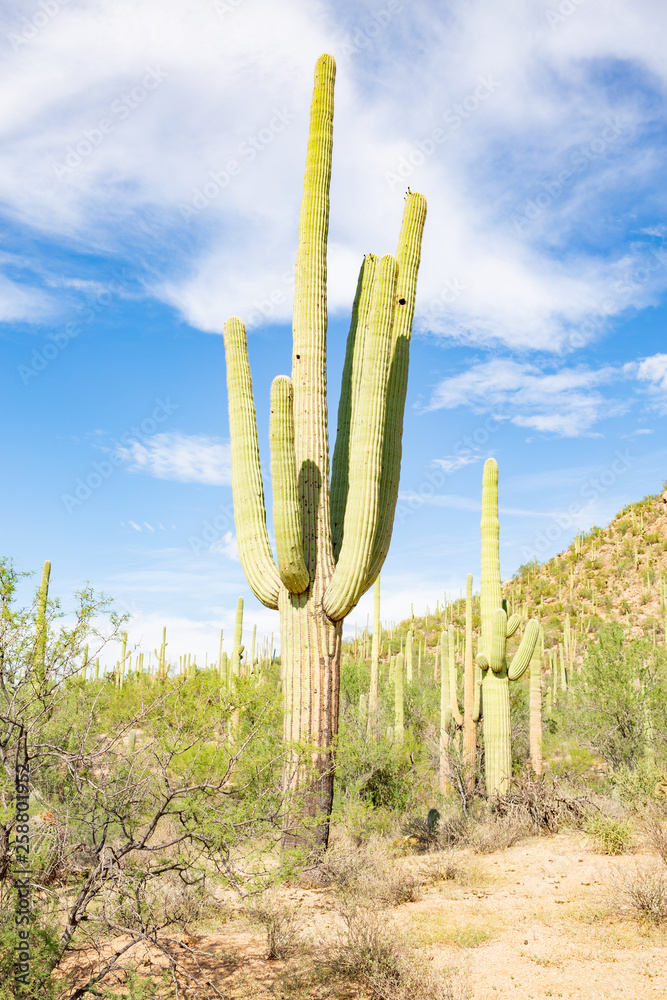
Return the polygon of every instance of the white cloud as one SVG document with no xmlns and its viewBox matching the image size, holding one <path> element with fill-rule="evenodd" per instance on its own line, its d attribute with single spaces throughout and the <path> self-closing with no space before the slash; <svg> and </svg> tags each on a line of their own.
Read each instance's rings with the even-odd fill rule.
<svg viewBox="0 0 667 1000">
<path fill-rule="evenodd" d="M 222 538 L 211 545 L 211 551 L 218 552 L 224 555 L 231 560 L 235 562 L 240 562 L 239 557 L 238 546 L 236 536 L 233 536 L 231 531 L 227 531 Z"/>
<path fill-rule="evenodd" d="M 660 102 L 643 99 L 644 92 L 663 93 L 667 77 L 660 41 L 667 29 L 667 9 L 655 0 L 608 0 L 603 18 L 594 3 L 582 4 L 556 28 L 549 25 L 543 5 L 517 0 L 510 11 L 491 0 L 455 0 L 446 9 L 432 2 L 403 5 L 377 37 L 363 32 L 372 11 L 322 0 L 247 0 L 218 17 L 214 3 L 188 5 L 170 0 L 84 0 L 63 7 L 34 37 L 5 54 L 0 73 L 5 102 L 0 105 L 0 200 L 11 220 L 88 249 L 120 253 L 135 264 L 153 294 L 173 305 L 191 324 L 216 332 L 231 313 L 257 322 L 287 319 L 291 311 L 290 269 L 293 265 L 313 63 L 323 50 L 338 56 L 329 300 L 333 311 L 350 310 L 357 267 L 365 251 L 385 252 L 396 244 L 403 188 L 423 189 L 429 200 L 416 328 L 477 344 L 496 340 L 530 349 L 564 351 L 597 337 L 625 309 L 650 305 L 667 286 L 667 267 L 656 268 L 646 279 L 627 281 L 644 252 L 597 250 L 595 238 L 582 250 L 581 233 L 599 235 L 609 223 L 609 205 L 659 179 L 663 161 L 653 130 Z M 5 13 L 0 30 L 16 33 L 37 8 L 25 0 Z M 597 69 L 602 65 L 623 66 L 642 86 L 608 87 Z M 544 205 L 526 227 L 514 225 L 539 194 Z M 345 56 L 344 40 L 359 31 L 368 48 Z M 387 178 L 404 161 L 408 172 L 393 187 Z M 603 138 L 608 120 L 623 123 L 619 133 Z M 474 97 L 483 79 L 493 81 L 483 101 Z M 68 157 L 73 166 L 58 178 L 53 167 Z M 428 139 L 435 127 L 447 133 L 439 145 Z M 152 72 L 163 78 L 150 90 L 143 84 Z M 181 207 L 197 205 L 194 216 L 184 220 Z M 573 175 L 556 190 L 558 177 L 566 168 Z M 657 221 L 644 236 L 662 232 Z"/>
<path fill-rule="evenodd" d="M 626 370 L 607 365 L 597 370 L 582 368 L 563 368 L 559 371 L 545 372 L 536 365 L 516 362 L 510 359 L 496 359 L 476 364 L 463 373 L 442 380 L 435 389 L 427 410 L 450 409 L 466 405 L 478 412 L 490 412 L 507 416 L 515 425 L 569 437 L 590 434 L 592 426 L 606 417 L 624 412 L 629 404 L 624 401 L 609 400 L 596 388 L 624 377 Z"/>
<path fill-rule="evenodd" d="M 464 455 L 460 455 L 448 456 L 441 458 L 434 459 L 433 464 L 439 467 L 449 476 L 461 468 L 479 461 L 482 456 L 472 454 Z"/>
<path fill-rule="evenodd" d="M 165 432 L 156 434 L 140 442 L 134 441 L 118 448 L 118 453 L 128 464 L 131 471 L 145 473 L 159 479 L 218 485 L 231 484 L 231 447 L 215 438 L 199 435 L 188 436 L 179 432 Z"/>
</svg>

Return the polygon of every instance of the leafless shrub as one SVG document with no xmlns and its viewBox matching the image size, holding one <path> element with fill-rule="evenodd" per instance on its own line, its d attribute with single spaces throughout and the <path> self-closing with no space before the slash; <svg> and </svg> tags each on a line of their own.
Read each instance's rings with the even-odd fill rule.
<svg viewBox="0 0 667 1000">
<path fill-rule="evenodd" d="M 323 944 L 318 961 L 320 975 L 328 982 L 348 980 L 366 988 L 375 1000 L 465 1000 L 467 992 L 454 984 L 450 976 L 435 974 L 427 964 L 422 962 L 390 933 L 377 910 L 354 906 L 342 910 L 343 927 L 331 940 Z"/>
<path fill-rule="evenodd" d="M 617 872 L 611 877 L 611 883 L 616 902 L 621 910 L 631 914 L 637 918 L 657 925 L 667 920 L 667 873 L 661 865 L 652 864 L 643 867 L 637 866 L 633 871 Z"/>
<path fill-rule="evenodd" d="M 346 845 L 331 848 L 316 867 L 307 872 L 307 879 L 310 884 L 330 888 L 345 899 L 363 899 L 389 905 L 396 905 L 417 900 L 420 895 L 420 883 L 413 873 L 405 871 L 397 858 L 391 856 L 387 844 L 378 838 L 372 838 L 367 844 L 357 847 Z"/>
<path fill-rule="evenodd" d="M 561 789 L 555 780 L 529 775 L 523 775 L 513 780 L 510 790 L 495 802 L 495 812 L 500 817 L 518 817 L 522 819 L 528 819 L 534 832 L 557 833 L 563 825 L 580 827 L 585 823 L 594 807 L 588 799 L 571 796 Z"/>
<path fill-rule="evenodd" d="M 248 909 L 248 916 L 252 921 L 260 924 L 265 928 L 267 937 L 267 958 L 271 960 L 279 960 L 289 958 L 298 950 L 301 943 L 301 922 L 296 912 L 275 896 L 267 896 L 260 904 Z"/>
<path fill-rule="evenodd" d="M 501 817 L 493 817 L 488 820 L 468 827 L 467 843 L 475 853 L 486 854 L 511 847 L 530 832 L 530 824 L 526 817 L 516 812 L 514 814 Z"/>
<path fill-rule="evenodd" d="M 647 817 L 646 826 L 647 833 L 650 845 L 654 849 L 661 859 L 667 866 L 667 820 L 663 814 L 653 810 Z"/>
</svg>

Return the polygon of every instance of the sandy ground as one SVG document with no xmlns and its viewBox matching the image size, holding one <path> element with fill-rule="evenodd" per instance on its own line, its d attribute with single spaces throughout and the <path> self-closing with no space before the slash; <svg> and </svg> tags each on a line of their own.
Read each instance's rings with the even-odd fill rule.
<svg viewBox="0 0 667 1000">
<path fill-rule="evenodd" d="M 383 910 L 383 919 L 408 950 L 413 949 L 436 969 L 452 971 L 455 998 L 534 1000 L 544 997 L 572 998 L 577 1000 L 667 998 L 667 921 L 659 927 L 642 923 L 621 909 L 612 883 L 620 875 L 657 862 L 655 856 L 642 850 L 613 859 L 593 852 L 588 836 L 565 832 L 553 837 L 527 838 L 512 847 L 487 855 L 472 855 L 469 850 L 451 852 L 458 872 L 456 879 L 436 877 L 444 854 L 415 855 L 395 863 L 424 882 L 418 900 Z M 306 987 L 292 993 L 284 991 L 285 978 L 299 963 L 266 960 L 266 934 L 242 915 L 228 912 L 225 925 L 183 938 L 183 944 L 197 953 L 200 971 L 188 960 L 192 973 L 191 987 L 208 977 L 225 996 L 258 1000 L 266 998 L 366 997 L 364 993 L 351 986 L 337 988 L 332 984 Z M 305 932 L 319 937 L 334 933 L 339 923 L 335 898 L 329 890 L 284 887 L 279 894 L 287 907 L 297 910 Z M 165 962 L 158 955 L 134 952 L 140 974 L 149 974 Z M 180 976 L 181 997 L 197 995 Z M 175 996 L 175 989 L 166 982 L 157 995 Z"/>
</svg>

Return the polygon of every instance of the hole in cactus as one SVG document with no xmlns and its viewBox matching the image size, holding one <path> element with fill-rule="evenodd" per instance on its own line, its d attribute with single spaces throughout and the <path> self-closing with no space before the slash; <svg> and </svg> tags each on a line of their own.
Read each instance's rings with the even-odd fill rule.
<svg viewBox="0 0 667 1000">
<path fill-rule="evenodd" d="M 406 299 L 404 298 L 399 299 L 399 305 L 405 305 L 406 303 Z"/>
</svg>

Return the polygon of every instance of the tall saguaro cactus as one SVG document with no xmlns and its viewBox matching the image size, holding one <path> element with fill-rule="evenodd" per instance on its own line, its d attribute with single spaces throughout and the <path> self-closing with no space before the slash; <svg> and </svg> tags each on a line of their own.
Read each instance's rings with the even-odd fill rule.
<svg viewBox="0 0 667 1000">
<path fill-rule="evenodd" d="M 292 808 L 282 842 L 287 847 L 310 841 L 326 846 L 333 793 L 333 743 L 337 730 L 342 621 L 378 576 L 389 547 L 400 472 L 402 424 L 407 384 L 408 357 L 426 199 L 408 192 L 396 257 L 366 255 L 360 272 L 347 346 L 330 487 L 326 389 L 326 263 L 333 126 L 334 59 L 326 54 L 317 61 L 299 226 L 293 328 L 292 377 L 279 376 L 272 385 L 270 434 L 277 563 L 273 558 L 268 536 L 255 413 L 244 325 L 238 317 L 226 321 L 225 331 L 234 506 L 240 559 L 252 590 L 267 607 L 280 610 L 285 740 L 292 746 L 308 744 L 313 748 L 311 774 L 291 761 L 285 771 L 286 793 L 305 792 L 305 804 L 298 816 Z"/>
<path fill-rule="evenodd" d="M 528 667 L 539 633 L 539 626 L 536 620 L 529 621 L 517 651 L 508 667 L 506 657 L 506 641 L 519 629 L 520 617 L 517 613 L 508 619 L 502 598 L 499 552 L 498 488 L 498 468 L 495 459 L 485 461 L 483 473 L 481 526 L 481 636 L 477 663 L 484 675 L 482 687 L 486 791 L 490 797 L 500 795 L 507 791 L 511 776 L 511 734 L 509 682 L 520 678 Z"/>
</svg>

